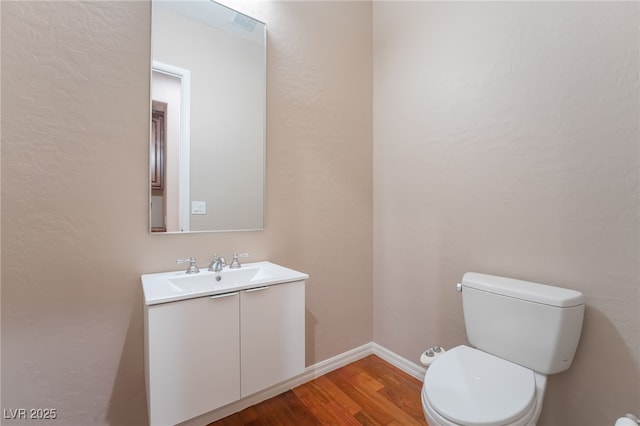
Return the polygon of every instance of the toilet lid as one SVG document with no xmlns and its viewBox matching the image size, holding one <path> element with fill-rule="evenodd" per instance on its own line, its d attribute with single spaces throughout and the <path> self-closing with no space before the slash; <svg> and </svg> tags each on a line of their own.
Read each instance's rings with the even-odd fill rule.
<svg viewBox="0 0 640 426">
<path fill-rule="evenodd" d="M 521 417 L 535 404 L 535 380 L 533 371 L 484 352 L 463 345 L 454 348 L 435 360 L 428 369 L 425 378 L 423 391 L 429 404 L 437 413 L 455 423 L 472 426 L 482 426 L 500 424 L 508 424 Z"/>
</svg>

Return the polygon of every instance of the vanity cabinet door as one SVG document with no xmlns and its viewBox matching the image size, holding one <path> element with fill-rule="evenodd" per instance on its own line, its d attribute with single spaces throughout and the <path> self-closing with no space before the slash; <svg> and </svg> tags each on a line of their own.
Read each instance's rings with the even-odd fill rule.
<svg viewBox="0 0 640 426">
<path fill-rule="evenodd" d="M 241 395 L 244 397 L 288 379 L 303 372 L 305 365 L 305 281 L 300 281 L 246 290 L 241 292 L 241 313 L 240 317 L 241 331 Z"/>
<path fill-rule="evenodd" d="M 150 425 L 175 424 L 205 413 L 211 410 L 240 399 L 240 374 L 239 293 L 228 294 L 150 306 L 147 310 L 146 325 L 147 383 Z"/>
</svg>

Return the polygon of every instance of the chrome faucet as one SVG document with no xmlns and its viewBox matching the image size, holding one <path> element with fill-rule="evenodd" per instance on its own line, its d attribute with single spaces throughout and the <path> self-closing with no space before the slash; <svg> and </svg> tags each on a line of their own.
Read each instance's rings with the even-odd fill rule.
<svg viewBox="0 0 640 426">
<path fill-rule="evenodd" d="M 229 267 L 231 269 L 236 269 L 241 267 L 242 265 L 240 264 L 239 257 L 247 257 L 250 255 L 247 253 L 243 253 L 241 254 L 235 253 L 234 252 L 232 261 Z"/>
<path fill-rule="evenodd" d="M 226 262 L 225 258 L 221 256 L 219 258 L 214 252 L 213 258 L 208 267 L 208 271 L 215 272 L 219 272 L 226 266 Z"/>
<path fill-rule="evenodd" d="M 178 259 L 177 258 L 176 263 L 180 263 L 189 262 L 189 266 L 185 272 L 188 274 L 193 274 L 198 273 L 200 272 L 196 262 L 196 258 L 195 257 L 191 257 L 187 259 Z"/>
</svg>

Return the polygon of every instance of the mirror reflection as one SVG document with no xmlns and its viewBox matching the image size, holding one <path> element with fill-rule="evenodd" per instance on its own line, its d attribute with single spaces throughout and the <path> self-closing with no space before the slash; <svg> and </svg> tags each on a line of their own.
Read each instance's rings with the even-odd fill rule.
<svg viewBox="0 0 640 426">
<path fill-rule="evenodd" d="M 150 140 L 150 232 L 155 233 L 248 230 L 264 229 L 264 209 L 266 70 L 266 28 L 265 24 L 215 2 L 207 0 L 187 1 L 154 1 L 152 24 L 151 125 Z"/>
</svg>

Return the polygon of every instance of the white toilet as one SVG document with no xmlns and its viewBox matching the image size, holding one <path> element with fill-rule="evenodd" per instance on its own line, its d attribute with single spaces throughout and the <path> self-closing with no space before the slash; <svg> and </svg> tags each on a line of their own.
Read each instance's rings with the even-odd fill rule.
<svg viewBox="0 0 640 426">
<path fill-rule="evenodd" d="M 580 337 L 584 313 L 584 296 L 578 291 L 507 278 L 470 272 L 465 274 L 457 289 L 462 292 L 464 318 L 468 339 L 473 347 L 462 345 L 443 353 L 432 362 L 426 373 L 422 390 L 422 400 L 425 416 L 430 426 L 460 426 L 535 425 L 541 413 L 547 375 L 562 372 L 571 366 Z"/>
</svg>

